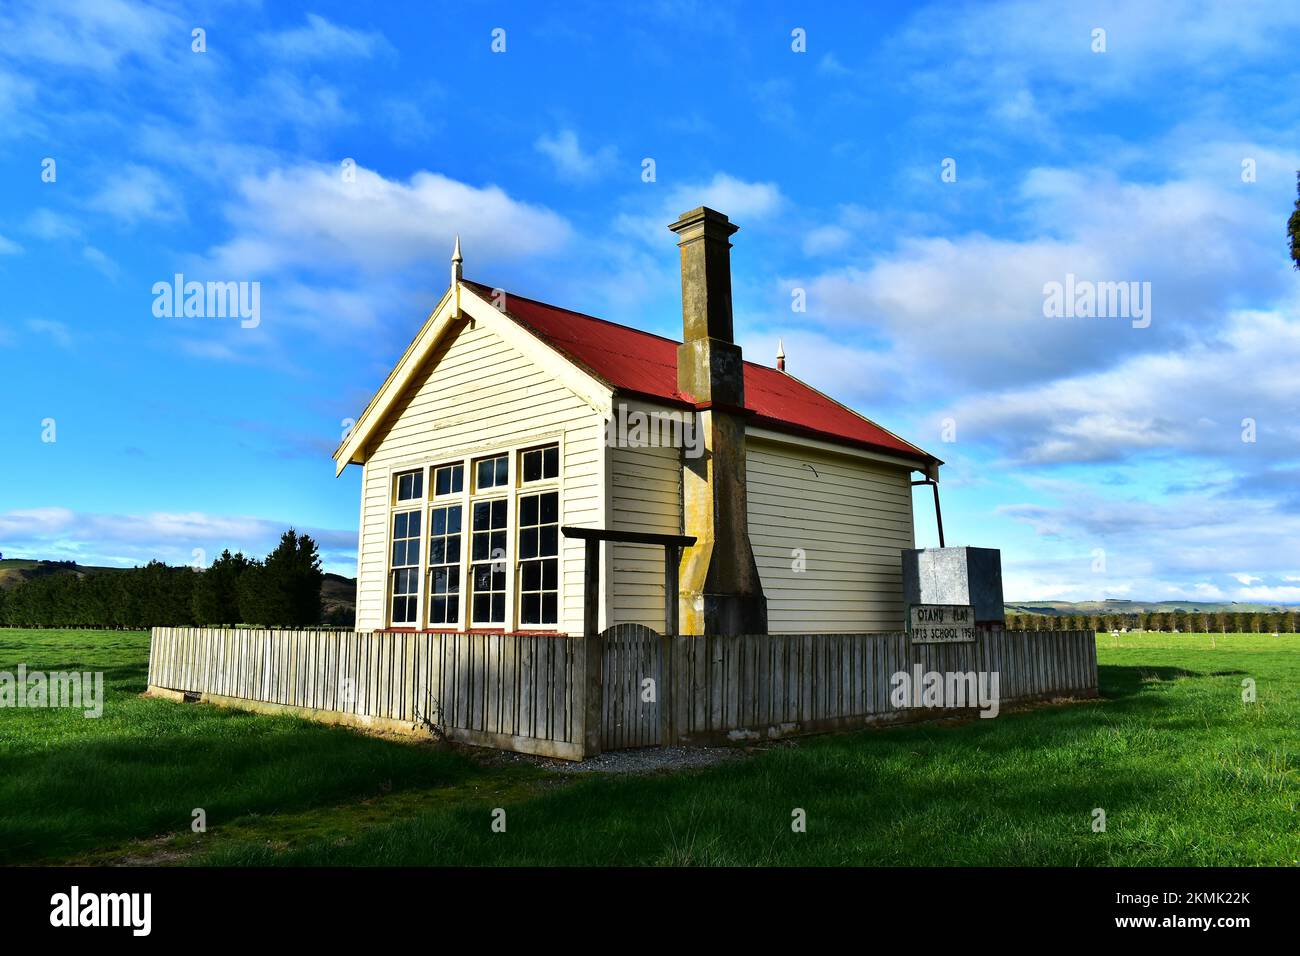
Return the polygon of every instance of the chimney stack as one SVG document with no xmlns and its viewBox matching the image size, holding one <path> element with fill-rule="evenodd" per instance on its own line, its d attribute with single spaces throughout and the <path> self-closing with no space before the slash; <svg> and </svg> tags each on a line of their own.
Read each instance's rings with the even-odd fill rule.
<svg viewBox="0 0 1300 956">
<path fill-rule="evenodd" d="M 786 356 L 783 347 L 783 342 L 779 337 L 778 342 L 778 348 L 776 356 L 776 367 L 778 371 L 785 372 L 785 362 Z"/>
<path fill-rule="evenodd" d="M 681 263 L 684 340 L 677 355 L 678 392 L 696 403 L 696 426 L 705 446 L 703 455 L 683 458 L 683 531 L 698 540 L 683 552 L 680 574 L 679 618 L 681 634 L 763 634 L 767 632 L 766 603 L 748 535 L 746 470 L 743 356 L 733 337 L 729 239 L 738 230 L 726 216 L 705 206 L 683 213 L 669 228 L 678 235 Z"/>
</svg>

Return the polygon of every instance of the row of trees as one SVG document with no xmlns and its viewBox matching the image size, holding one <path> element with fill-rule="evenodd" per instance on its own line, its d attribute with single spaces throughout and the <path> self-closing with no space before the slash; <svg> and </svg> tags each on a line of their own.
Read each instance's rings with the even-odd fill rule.
<svg viewBox="0 0 1300 956">
<path fill-rule="evenodd" d="M 157 561 L 133 569 L 82 574 L 60 570 L 33 578 L 7 592 L 0 590 L 0 624 L 16 627 L 46 626 L 147 628 L 153 626 L 221 625 L 246 624 L 290 627 L 315 625 L 321 622 L 321 588 L 323 579 L 317 546 L 310 536 L 286 530 L 277 548 L 261 561 L 225 551 L 205 570 L 169 566 Z"/>
<path fill-rule="evenodd" d="M 1168 612 L 1117 613 L 1086 615 L 1049 615 L 1016 613 L 1008 614 L 1006 625 L 1009 630 L 1079 630 L 1090 629 L 1098 631 L 1131 630 L 1194 632 L 1296 633 L 1297 613 L 1293 610 L 1270 612 L 1206 612 L 1175 610 Z"/>
</svg>

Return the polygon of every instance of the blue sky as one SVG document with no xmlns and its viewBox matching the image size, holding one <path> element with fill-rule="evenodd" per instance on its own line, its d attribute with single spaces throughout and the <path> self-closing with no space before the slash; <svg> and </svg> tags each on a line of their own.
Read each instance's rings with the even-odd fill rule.
<svg viewBox="0 0 1300 956">
<path fill-rule="evenodd" d="M 1009 599 L 1176 598 L 1300 601 L 1300 292 L 1284 243 L 1298 167 L 1300 7 L 1292 3 L 869 4 L 641 3 L 615 14 L 608 4 L 21 2 L 0 6 L 0 448 L 0 552 L 93 563 L 189 562 L 229 546 L 262 555 L 289 523 L 318 535 L 328 568 L 353 574 L 359 469 L 335 480 L 329 454 L 445 289 L 453 234 L 461 233 L 467 277 L 667 335 L 680 331 L 676 250 L 666 224 L 685 208 L 711 204 L 740 224 L 733 255 L 737 334 L 749 358 L 770 363 L 782 336 L 791 371 L 944 458 L 943 503 L 948 543 L 1002 547 Z M 199 281 L 260 282 L 259 320 L 155 316 L 153 286 L 178 274 Z M 1149 325 L 1121 317 L 1044 317 L 1045 283 L 1081 281 L 1150 283 Z M 919 541 L 935 544 L 932 507 L 924 490 L 917 499 Z M 794 289 L 805 290 L 806 312 L 791 310 Z"/>
</svg>

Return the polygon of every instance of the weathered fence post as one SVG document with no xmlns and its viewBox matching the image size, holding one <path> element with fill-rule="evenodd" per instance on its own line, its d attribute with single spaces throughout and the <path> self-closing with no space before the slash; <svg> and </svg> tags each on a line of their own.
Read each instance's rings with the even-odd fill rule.
<svg viewBox="0 0 1300 956">
<path fill-rule="evenodd" d="M 602 750 L 603 701 L 603 651 L 599 628 L 600 584 L 600 540 L 589 537 L 585 542 L 583 651 L 585 664 L 583 695 L 584 706 L 583 757 L 599 756 Z"/>
</svg>

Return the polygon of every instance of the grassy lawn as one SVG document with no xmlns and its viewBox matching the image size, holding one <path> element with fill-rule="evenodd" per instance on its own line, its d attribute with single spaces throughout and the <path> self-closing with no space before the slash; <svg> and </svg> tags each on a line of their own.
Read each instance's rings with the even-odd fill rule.
<svg viewBox="0 0 1300 956">
<path fill-rule="evenodd" d="M 998 719 L 909 726 L 814 738 L 771 746 L 710 769 L 642 776 L 562 775 L 301 721 L 143 699 L 148 636 L 116 632 L 0 630 L 0 670 L 105 670 L 109 694 L 103 718 L 89 721 L 77 711 L 0 710 L 0 861 L 161 862 L 237 864 L 396 864 L 1295 865 L 1300 858 L 1300 733 L 1300 638 L 1287 635 L 1102 635 L 1098 640 L 1103 700 L 1003 714 Z M 191 809 L 207 810 L 208 833 L 190 832 Z M 807 812 L 807 833 L 790 830 L 795 807 Z M 1256 703 L 1242 702 L 1242 679 L 1256 681 Z M 1092 832 L 1093 808 L 1105 809 L 1106 832 Z M 493 809 L 506 811 L 506 833 L 492 832 Z"/>
</svg>

